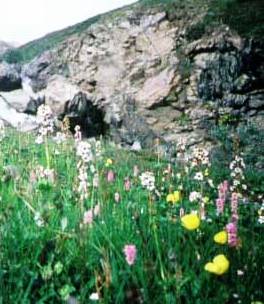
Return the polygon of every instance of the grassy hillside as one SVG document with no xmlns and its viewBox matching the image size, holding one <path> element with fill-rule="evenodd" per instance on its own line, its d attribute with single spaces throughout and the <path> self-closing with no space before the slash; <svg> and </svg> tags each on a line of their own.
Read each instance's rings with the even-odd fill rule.
<svg viewBox="0 0 264 304">
<path fill-rule="evenodd" d="M 199 39 L 202 35 L 211 31 L 211 29 L 217 27 L 222 24 L 226 24 L 241 35 L 247 38 L 252 38 L 263 39 L 264 35 L 264 0 L 184 0 L 140 0 L 134 8 L 141 12 L 142 10 L 154 7 L 160 7 L 168 12 L 170 19 L 179 18 L 179 11 L 184 12 L 181 16 L 187 16 L 191 11 L 199 13 L 202 7 L 207 6 L 208 10 L 206 15 L 202 21 L 194 25 L 187 30 L 187 36 L 188 40 L 192 40 Z M 67 28 L 47 35 L 22 46 L 14 50 L 7 51 L 3 57 L 3 59 L 11 63 L 18 62 L 28 62 L 45 51 L 53 48 L 66 39 L 75 34 L 79 34 L 86 30 L 93 24 L 97 22 L 104 16 L 120 11 L 122 9 L 118 9 L 109 13 L 93 17 L 75 25 Z"/>
</svg>

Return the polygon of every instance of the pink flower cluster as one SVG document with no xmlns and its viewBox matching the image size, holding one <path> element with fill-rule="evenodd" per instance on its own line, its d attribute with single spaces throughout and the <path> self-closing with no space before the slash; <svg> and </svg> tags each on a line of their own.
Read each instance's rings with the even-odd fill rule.
<svg viewBox="0 0 264 304">
<path fill-rule="evenodd" d="M 130 266 L 134 264 L 136 258 L 137 250 L 135 245 L 131 244 L 129 245 L 125 245 L 123 251 L 125 255 L 126 261 Z"/>
<path fill-rule="evenodd" d="M 226 225 L 226 229 L 228 236 L 228 243 L 230 247 L 236 247 L 238 245 L 237 228 L 237 224 L 236 222 L 232 222 Z"/>
<path fill-rule="evenodd" d="M 92 224 L 94 217 L 98 216 L 100 212 L 100 205 L 98 204 L 93 208 L 89 209 L 88 211 L 84 212 L 83 220 L 83 224 L 85 225 Z"/>
<path fill-rule="evenodd" d="M 218 186 L 218 198 L 216 199 L 216 203 L 217 215 L 222 214 L 224 211 L 224 207 L 227 196 L 228 190 L 228 183 L 226 180 Z"/>
<path fill-rule="evenodd" d="M 238 218 L 238 194 L 234 192 L 233 192 L 231 196 L 231 204 L 232 220 L 233 222 L 237 222 Z"/>
</svg>

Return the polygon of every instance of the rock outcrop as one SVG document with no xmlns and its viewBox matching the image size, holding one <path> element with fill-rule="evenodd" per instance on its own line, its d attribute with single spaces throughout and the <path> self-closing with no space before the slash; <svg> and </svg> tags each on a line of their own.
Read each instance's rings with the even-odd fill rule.
<svg viewBox="0 0 264 304">
<path fill-rule="evenodd" d="M 194 41 L 189 41 L 186 34 L 187 28 L 201 18 L 205 12 L 201 10 L 200 14 L 178 18 L 169 16 L 166 12 L 153 11 L 139 12 L 126 9 L 119 18 L 106 17 L 92 26 L 79 36 L 73 36 L 55 49 L 44 53 L 22 68 L 22 79 L 29 79 L 34 93 L 41 94 L 59 117 L 69 116 L 73 123 L 81 123 L 88 135 L 110 134 L 116 141 L 131 145 L 138 141 L 143 147 L 151 145 L 156 137 L 167 142 L 176 142 L 181 138 L 185 138 L 189 146 L 209 141 L 208 132 L 214 125 L 221 123 L 252 121 L 262 121 L 264 112 L 264 66 L 263 45 L 252 40 L 245 40 L 225 26 L 220 27 Z"/>
<path fill-rule="evenodd" d="M 1 64 L 0 62 L 0 91 L 10 91 L 15 90 L 21 88 L 21 84 L 20 67 L 17 66 L 13 64 L 7 64 L 6 62 L 2 62 Z"/>
</svg>

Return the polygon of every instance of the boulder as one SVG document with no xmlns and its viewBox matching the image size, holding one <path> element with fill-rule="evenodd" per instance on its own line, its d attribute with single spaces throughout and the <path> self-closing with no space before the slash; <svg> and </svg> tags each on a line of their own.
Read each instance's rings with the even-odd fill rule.
<svg viewBox="0 0 264 304">
<path fill-rule="evenodd" d="M 4 98 L 0 96 L 0 119 L 4 120 L 7 124 L 13 127 L 25 132 L 34 130 L 38 127 L 38 123 L 37 122 L 36 117 L 23 113 L 18 112 L 17 110 L 8 104 Z"/>
<path fill-rule="evenodd" d="M 3 63 L 0 63 L 0 91 L 10 91 L 18 89 L 22 88 L 21 87 L 21 80 L 20 73 L 19 69 L 20 69 L 17 65 L 9 64 L 5 62 L 1 62 Z"/>
</svg>

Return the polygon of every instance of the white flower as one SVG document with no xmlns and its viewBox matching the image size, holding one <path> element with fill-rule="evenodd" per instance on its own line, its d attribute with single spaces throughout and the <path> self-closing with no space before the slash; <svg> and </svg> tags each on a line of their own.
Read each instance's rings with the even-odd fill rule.
<svg viewBox="0 0 264 304">
<path fill-rule="evenodd" d="M 142 173 L 140 177 L 141 183 L 141 185 L 145 188 L 150 191 L 153 191 L 155 188 L 155 177 L 153 172 L 145 171 L 147 172 Z"/>
<path fill-rule="evenodd" d="M 42 218 L 40 213 L 38 212 L 36 212 L 34 218 L 35 222 L 38 227 L 42 227 L 44 226 L 44 222 L 43 218 Z"/>
<path fill-rule="evenodd" d="M 61 132 L 57 132 L 55 137 L 53 137 L 54 141 L 58 144 L 60 144 L 66 140 L 66 136 L 65 134 Z"/>
<path fill-rule="evenodd" d="M 98 293 L 92 293 L 89 298 L 90 300 L 94 301 L 98 301 L 99 300 L 99 296 Z"/>
<path fill-rule="evenodd" d="M 83 141 L 80 141 L 77 146 L 77 153 L 75 154 L 81 158 L 84 163 L 87 163 L 93 160 L 93 156 L 91 144 L 87 142 Z"/>
<path fill-rule="evenodd" d="M 204 177 L 203 178 L 203 173 L 201 172 L 197 172 L 194 177 L 195 180 L 199 181 L 203 181 Z"/>
<path fill-rule="evenodd" d="M 61 220 L 61 228 L 63 232 L 67 227 L 68 223 L 68 221 L 67 217 L 63 217 Z"/>
<path fill-rule="evenodd" d="M 202 196 L 199 192 L 195 191 L 194 191 L 190 193 L 189 198 L 190 202 L 192 202 L 200 200 L 202 197 Z"/>
</svg>

